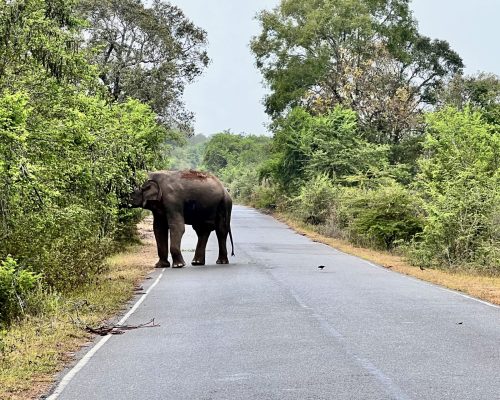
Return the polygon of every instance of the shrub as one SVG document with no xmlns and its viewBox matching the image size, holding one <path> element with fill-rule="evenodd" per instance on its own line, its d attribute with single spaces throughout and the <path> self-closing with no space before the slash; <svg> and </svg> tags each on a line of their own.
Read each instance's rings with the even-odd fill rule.
<svg viewBox="0 0 500 400">
<path fill-rule="evenodd" d="M 279 120 L 276 125 L 270 161 L 264 164 L 262 172 L 282 187 L 288 195 L 296 195 L 303 184 L 309 182 L 316 174 L 325 174 L 334 180 L 353 174 L 362 173 L 371 169 L 382 169 L 387 165 L 388 147 L 369 143 L 363 139 L 358 127 L 356 112 L 337 106 L 324 115 L 313 115 L 304 109 L 299 107 L 292 109 L 284 118 Z"/>
<path fill-rule="evenodd" d="M 299 195 L 292 200 L 294 210 L 297 216 L 304 222 L 310 223 L 314 225 L 323 224 L 331 213 L 334 200 L 337 196 L 337 192 L 330 178 L 325 174 L 321 174 L 316 176 L 308 183 L 301 186 Z"/>
<path fill-rule="evenodd" d="M 162 165 L 163 144 L 170 133 L 157 124 L 156 117 L 149 107 L 134 100 L 109 106 L 104 100 L 79 93 L 58 93 L 50 99 L 53 107 L 49 110 L 36 103 L 30 104 L 31 98 L 25 95 L 0 95 L 0 227 L 0 259 L 11 253 L 24 264 L 30 264 L 35 271 L 43 273 L 45 281 L 58 290 L 64 290 L 92 280 L 100 270 L 103 260 L 114 248 L 113 243 L 119 234 L 129 231 L 128 227 L 135 222 L 137 213 L 121 210 L 120 206 L 135 179 L 139 178 L 145 169 Z"/>
<path fill-rule="evenodd" d="M 474 112 L 469 109 L 459 111 L 451 108 L 447 108 L 428 116 L 428 133 L 424 144 L 425 154 L 419 162 L 421 171 L 417 178 L 416 185 L 420 190 L 425 201 L 424 206 L 427 216 L 423 232 L 415 243 L 411 254 L 414 261 L 420 264 L 454 268 L 466 266 L 500 272 L 500 232 L 498 227 L 500 196 L 500 137 L 497 132 L 498 126 L 487 124 L 479 112 Z"/>
<path fill-rule="evenodd" d="M 38 298 L 41 291 L 42 276 L 27 270 L 21 269 L 16 261 L 8 255 L 4 260 L 0 262 L 0 326 L 3 324 L 9 324 L 12 320 L 29 312 L 34 312 L 39 306 L 35 300 Z"/>
<path fill-rule="evenodd" d="M 343 192 L 341 201 L 344 213 L 347 217 L 348 233 L 352 240 L 361 244 L 373 246 L 379 248 L 390 249 L 400 242 L 408 242 L 422 230 L 423 216 L 419 199 L 400 184 L 390 180 L 389 184 L 373 189 L 346 188 Z"/>
<path fill-rule="evenodd" d="M 433 195 L 424 206 L 427 216 L 422 234 L 417 237 L 410 252 L 410 258 L 416 265 L 452 268 L 473 268 L 498 273 L 500 269 L 500 231 L 499 227 L 500 215 L 500 194 L 498 190 L 500 182 L 478 182 L 474 178 L 452 182 L 447 182 L 444 195 Z"/>
<path fill-rule="evenodd" d="M 256 208 L 272 210 L 276 209 L 280 206 L 281 200 L 281 196 L 276 187 L 265 184 L 255 187 L 252 195 L 250 199 L 250 204 Z"/>
</svg>

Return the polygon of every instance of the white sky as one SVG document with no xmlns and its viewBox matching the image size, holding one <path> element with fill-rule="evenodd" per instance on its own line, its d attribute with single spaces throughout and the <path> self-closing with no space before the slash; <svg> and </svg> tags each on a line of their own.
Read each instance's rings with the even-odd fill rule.
<svg viewBox="0 0 500 400">
<path fill-rule="evenodd" d="M 259 25 L 254 18 L 257 12 L 265 8 L 270 9 L 278 4 L 278 0 L 169 0 L 173 4 L 179 6 L 194 23 L 207 31 L 209 43 L 208 51 L 212 62 L 205 73 L 194 83 L 186 88 L 185 99 L 187 108 L 196 114 L 195 133 L 212 134 L 228 129 L 235 133 L 266 134 L 267 130 L 265 126 L 269 121 L 264 111 L 262 101 L 266 92 L 249 47 L 250 38 L 259 33 Z M 466 73 L 473 74 L 479 71 L 491 72 L 500 75 L 500 0 L 413 0 L 412 8 L 421 33 L 434 39 L 440 39 L 448 41 L 453 49 L 459 53 L 466 65 Z"/>
</svg>

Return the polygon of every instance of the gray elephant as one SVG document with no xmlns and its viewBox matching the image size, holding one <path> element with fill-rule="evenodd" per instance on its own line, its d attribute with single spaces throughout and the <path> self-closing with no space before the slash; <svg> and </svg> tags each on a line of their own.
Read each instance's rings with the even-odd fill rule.
<svg viewBox="0 0 500 400">
<path fill-rule="evenodd" d="M 152 211 L 154 219 L 153 224 L 159 259 L 156 268 L 171 267 L 168 258 L 168 233 L 170 229 L 170 251 L 174 268 L 184 267 L 186 264 L 181 253 L 181 239 L 185 230 L 185 224 L 192 225 L 198 237 L 197 245 L 192 265 L 205 265 L 205 250 L 210 233 L 215 230 L 218 239 L 219 249 L 217 264 L 229 264 L 226 245 L 228 233 L 231 239 L 232 251 L 234 256 L 234 248 L 230 225 L 232 206 L 232 199 L 222 183 L 214 176 L 208 173 L 191 170 L 184 171 L 164 171 L 152 172 L 148 174 L 148 180 L 138 189 L 133 192 L 131 200 L 131 207 L 141 207 Z"/>
</svg>

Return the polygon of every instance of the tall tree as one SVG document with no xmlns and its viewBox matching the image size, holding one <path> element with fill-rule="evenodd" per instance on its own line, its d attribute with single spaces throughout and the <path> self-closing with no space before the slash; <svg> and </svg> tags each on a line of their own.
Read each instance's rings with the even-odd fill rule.
<svg viewBox="0 0 500 400">
<path fill-rule="evenodd" d="M 151 7 L 146 7 L 141 0 L 82 0 L 81 10 L 89 22 L 88 34 L 90 46 L 97 46 L 100 50 L 96 55 L 96 61 L 101 70 L 100 76 L 115 100 L 122 101 L 128 97 L 132 97 L 148 103 L 159 116 L 163 124 L 191 132 L 192 114 L 185 110 L 182 97 L 185 85 L 200 75 L 209 62 L 205 48 L 207 43 L 206 32 L 194 25 L 179 8 L 160 0 L 153 0 Z"/>
<path fill-rule="evenodd" d="M 14 1 L 2 0 L 0 7 L 0 80 L 1 87 L 12 89 L 18 86 L 20 80 L 26 77 L 32 79 L 32 75 L 44 72 L 46 76 L 54 78 L 59 81 L 63 80 L 77 82 L 86 76 L 89 68 L 85 53 L 80 49 L 82 21 L 75 16 L 74 9 L 74 0 L 36 0 Z"/>
<path fill-rule="evenodd" d="M 483 117 L 487 122 L 498 125 L 500 124 L 500 77 L 496 75 L 482 72 L 474 76 L 464 76 L 460 74 L 456 75 L 446 86 L 440 94 L 438 98 L 439 104 L 444 106 L 449 105 L 462 110 L 467 106 L 480 111 Z"/>
<path fill-rule="evenodd" d="M 435 94 L 446 78 L 460 71 L 463 65 L 460 58 L 445 41 L 432 40 L 418 33 L 417 25 L 409 9 L 409 0 L 283 0 L 274 10 L 261 12 L 258 18 L 262 26 L 262 33 L 253 39 L 251 47 L 256 57 L 257 65 L 272 90 L 265 102 L 267 113 L 276 118 L 294 106 L 306 106 L 310 111 L 322 113 L 339 104 L 352 108 L 359 114 L 361 125 L 369 139 L 377 142 L 397 144 L 413 133 L 420 121 L 418 117 L 424 107 L 435 102 Z"/>
</svg>

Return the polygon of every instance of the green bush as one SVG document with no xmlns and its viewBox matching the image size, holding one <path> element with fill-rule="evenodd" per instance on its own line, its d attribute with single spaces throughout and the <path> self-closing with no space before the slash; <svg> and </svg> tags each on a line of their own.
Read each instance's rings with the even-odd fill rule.
<svg viewBox="0 0 500 400">
<path fill-rule="evenodd" d="M 5 324 L 7 325 L 16 318 L 28 313 L 32 313 L 36 312 L 41 291 L 42 279 L 41 275 L 20 268 L 16 260 L 8 255 L 4 260 L 0 262 L 0 325 Z"/>
<path fill-rule="evenodd" d="M 423 232 L 415 243 L 411 256 L 417 264 L 451 268 L 473 268 L 493 271 L 498 273 L 500 269 L 500 232 L 498 225 L 500 210 L 500 137 L 498 133 L 498 126 L 487 123 L 479 112 L 474 112 L 469 109 L 459 111 L 451 108 L 447 108 L 428 116 L 428 134 L 424 143 L 425 154 L 420 161 L 421 172 L 417 178 L 416 185 L 421 192 L 424 199 L 424 208 L 427 215 Z"/>
<path fill-rule="evenodd" d="M 82 45 L 84 22 L 78 18 L 74 0 L 60 0 L 57 5 L 41 0 L 24 2 L 15 0 L 4 4 L 5 12 L 0 12 L 0 30 L 3 39 L 0 43 L 2 66 L 0 76 L 0 259 L 5 259 L 9 253 L 23 265 L 30 265 L 33 271 L 43 274 L 44 281 L 57 290 L 65 290 L 92 280 L 101 271 L 104 258 L 116 248 L 116 240 L 124 237 L 137 220 L 140 213 L 123 209 L 132 186 L 143 179 L 146 170 L 164 167 L 169 148 L 165 143 L 177 141 L 179 134 L 167 129 L 148 105 L 133 99 L 113 99 L 101 83 L 98 67 L 88 63 L 94 48 Z"/>
<path fill-rule="evenodd" d="M 334 186 L 330 178 L 325 174 L 321 174 L 316 176 L 309 182 L 301 186 L 299 194 L 292 201 L 295 214 L 304 222 L 315 225 L 324 224 L 327 219 L 330 215 L 332 211 L 332 207 L 338 195 L 338 191 Z"/>
<path fill-rule="evenodd" d="M 282 202 L 282 198 L 278 190 L 273 186 L 264 184 L 255 187 L 253 191 L 252 195 L 250 199 L 250 204 L 257 208 L 270 210 L 274 210 L 281 207 L 280 206 Z"/>
<path fill-rule="evenodd" d="M 425 223 L 423 232 L 417 237 L 409 254 L 411 259 L 415 264 L 429 267 L 454 268 L 472 268 L 489 272 L 500 272 L 500 196 L 498 192 L 499 182 L 494 186 L 472 180 L 465 181 L 447 188 L 446 195 L 433 197 L 424 207 L 428 214 Z"/>
<path fill-rule="evenodd" d="M 299 107 L 292 109 L 289 114 L 277 123 L 271 153 L 271 160 L 263 164 L 263 173 L 275 183 L 282 187 L 285 193 L 290 196 L 297 195 L 301 186 L 308 182 L 318 174 L 326 174 L 332 179 L 340 179 L 349 175 L 363 173 L 371 169 L 383 169 L 388 163 L 388 146 L 372 144 L 363 139 L 358 127 L 357 116 L 353 111 L 337 106 L 324 115 L 313 115 L 304 109 Z"/>
<path fill-rule="evenodd" d="M 411 241 L 415 235 L 421 232 L 423 224 L 423 216 L 419 199 L 401 185 L 393 181 L 387 181 L 386 184 L 374 189 L 344 188 L 341 201 L 343 210 L 347 220 L 347 229 L 350 239 L 358 243 L 384 249 L 390 249 L 399 243 Z"/>
<path fill-rule="evenodd" d="M 52 96 L 52 109 L 47 110 L 25 94 L 7 94 L 0 98 L 0 223 L 3 228 L 0 239 L 0 257 L 12 254 L 24 263 L 31 265 L 35 271 L 42 272 L 47 283 L 58 289 L 67 289 L 91 280 L 100 269 L 104 259 L 114 248 L 115 239 L 137 221 L 138 212 L 126 210 L 120 207 L 135 180 L 139 180 L 144 169 L 162 165 L 163 144 L 170 133 L 157 124 L 155 115 L 148 107 L 132 99 L 122 104 L 107 105 L 105 101 L 79 93 L 61 93 Z"/>
<path fill-rule="evenodd" d="M 224 132 L 213 135 L 206 144 L 203 156 L 203 163 L 202 167 L 217 175 L 224 183 L 229 190 L 234 200 L 238 202 L 257 204 L 263 208 L 274 205 L 275 201 L 270 198 L 274 195 L 264 186 L 260 187 L 260 182 L 259 169 L 262 164 L 268 157 L 271 138 L 263 136 L 248 135 L 248 136 L 232 134 L 228 132 Z"/>
</svg>

